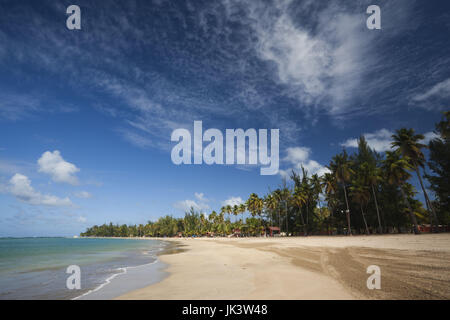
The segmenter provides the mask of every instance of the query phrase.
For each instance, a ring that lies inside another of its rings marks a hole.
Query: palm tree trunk
[[[379,232],[382,233],[383,233],[382,226],[381,227],[381,222],[379,210],[376,196],[375,191],[373,184],[371,185],[374,198],[375,206],[376,206],[377,216],[379,224]]]
[[[299,208],[300,215],[303,227],[304,232],[304,236],[308,235],[307,234],[306,226],[305,223],[302,212],[301,208]]]
[[[415,167],[415,168],[417,176],[418,176],[420,184],[424,194],[427,206],[430,210],[431,208],[430,221],[430,231],[433,232],[433,219],[436,226],[436,230],[438,230],[438,222],[436,213],[433,206],[432,205],[427,193],[424,187],[423,183],[419,170],[418,166]]]
[[[352,234],[351,229],[350,218],[350,214],[348,201],[347,197],[346,188],[345,182],[343,185],[345,198],[347,209],[346,214],[348,226],[348,235],[351,236]]]
[[[262,214],[259,214],[260,218],[260,228],[259,233],[261,238],[261,234],[262,222]],[[266,232],[264,229],[264,237]]]
[[[279,211],[278,209],[278,219],[279,217],[278,222],[279,228],[280,230],[280,234],[281,232],[281,220],[280,209],[281,211],[280,207],[278,207]]]
[[[409,210],[409,214],[412,222],[414,226],[414,233],[416,234],[420,234],[420,232],[418,228],[418,223],[408,199],[401,185],[399,187],[403,197],[404,201],[407,206]]]
[[[363,211],[362,204],[360,204],[361,210],[362,215],[366,230],[367,235],[369,235],[370,234],[366,220],[365,215]]]
[[[288,236],[288,215],[287,204],[286,207],[286,236]]]

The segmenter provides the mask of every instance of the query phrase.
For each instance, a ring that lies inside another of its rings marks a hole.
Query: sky
[[[388,1],[251,1],[229,0],[207,1],[112,1],[59,0],[51,1],[0,0],[0,236],[72,236],[97,223],[140,224],[167,214],[179,217],[190,207],[207,212],[218,210],[225,204],[238,204],[254,192],[262,195],[278,187],[291,169],[298,170],[302,164],[311,173],[324,173],[332,156],[345,149],[355,153],[356,139],[364,134],[371,147],[380,152],[389,151],[392,132],[401,127],[413,128],[430,140],[442,112],[450,108],[450,11],[447,2],[406,0]],[[259,165],[175,165],[171,160],[171,132],[182,127],[192,131],[194,121],[202,121],[203,129],[279,129],[280,171],[274,175],[260,175]],[[74,4],[81,8],[81,30],[68,30],[66,8]],[[381,29],[368,30],[366,8],[374,4],[381,8]]]

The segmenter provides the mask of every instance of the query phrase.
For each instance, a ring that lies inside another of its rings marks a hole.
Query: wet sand
[[[230,239],[176,239],[177,243],[181,243],[186,251],[174,254],[160,256],[161,260],[170,266],[166,270],[170,275],[159,283],[122,295],[118,299],[326,299],[450,299],[450,234],[442,234],[363,236],[344,237],[252,238]],[[365,271],[369,265],[378,265],[381,270],[381,290],[369,290],[365,284],[369,275]]]

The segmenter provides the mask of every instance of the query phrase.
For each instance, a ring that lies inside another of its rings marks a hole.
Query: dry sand
[[[117,299],[320,299],[450,299],[450,234],[441,234],[365,236],[341,237],[255,238],[227,239],[180,239],[176,240],[186,250],[179,253],[159,256],[161,260],[169,265],[167,270],[170,275],[162,281],[154,285],[125,294]],[[369,275],[365,271],[369,265],[378,265],[381,270],[381,290],[367,290],[366,282]]]

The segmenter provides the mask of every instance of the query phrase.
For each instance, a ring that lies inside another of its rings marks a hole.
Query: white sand
[[[423,235],[411,235],[359,236],[347,237],[265,238],[217,239],[177,239],[187,251],[181,253],[160,256],[161,260],[169,265],[167,271],[171,274],[159,283],[123,295],[118,299],[312,299],[396,299],[449,298],[450,264],[450,234]],[[383,290],[368,290],[366,286],[367,276],[366,269],[369,264],[377,264],[382,268]]]

